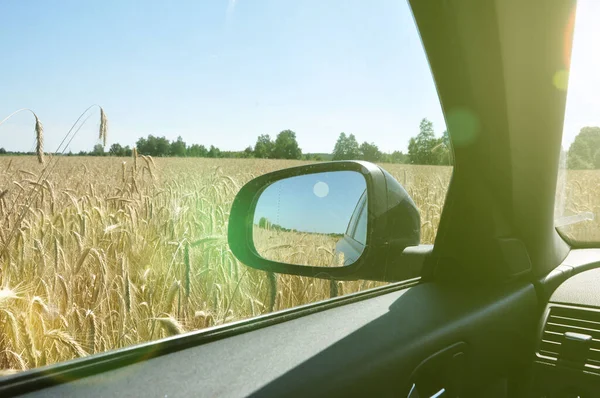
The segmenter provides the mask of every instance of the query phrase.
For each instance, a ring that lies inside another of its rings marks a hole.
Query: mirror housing
[[[243,186],[234,199],[229,218],[228,235],[229,245],[233,253],[243,264],[264,271],[334,280],[357,280],[396,281],[419,277],[419,267],[402,267],[402,259],[407,247],[418,246],[420,242],[420,216],[415,204],[406,191],[389,173],[376,165],[365,161],[336,161],[313,164],[285,169],[263,175],[252,180]],[[254,213],[259,198],[264,190],[273,183],[287,178],[310,174],[330,172],[334,171],[352,171],[361,173],[365,177],[368,200],[367,242],[361,256],[352,264],[341,267],[323,267],[287,264],[269,260],[260,256],[255,248],[253,239]]]

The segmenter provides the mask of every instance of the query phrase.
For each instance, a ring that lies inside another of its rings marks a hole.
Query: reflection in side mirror
[[[419,261],[412,261],[414,251],[404,250],[420,243],[420,219],[417,207],[404,188],[385,170],[374,164],[362,161],[323,162],[284,169],[257,177],[245,184],[237,194],[231,208],[228,230],[228,243],[234,255],[243,264],[263,271],[335,280],[355,280],[399,281],[418,277],[424,256],[418,254]]]
[[[356,171],[332,171],[295,176],[276,181],[265,188],[261,193],[257,201],[253,218],[252,239],[258,255],[267,260],[290,264],[323,267],[331,267],[351,265],[359,259],[367,243],[368,204],[366,180],[362,174]]]

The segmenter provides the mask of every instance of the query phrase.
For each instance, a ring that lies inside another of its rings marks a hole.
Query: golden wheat
[[[382,285],[371,281],[336,282],[268,273],[246,267],[233,256],[227,244],[227,226],[232,201],[243,184],[264,173],[306,163],[298,161],[240,159],[155,159],[140,156],[143,163],[138,164],[138,154],[134,150],[132,163],[116,158],[64,157],[50,169],[37,165],[35,157],[0,157],[0,238],[15,234],[4,248],[0,263],[0,331],[0,367],[7,373],[126,346],[259,315],[329,298],[333,294],[346,294]],[[404,185],[421,211],[423,243],[433,243],[451,172],[449,167],[385,165],[386,169]],[[331,265],[336,240],[316,235],[299,234],[293,239],[275,234],[267,240],[277,258],[303,263]],[[105,139],[105,115],[100,134]],[[31,201],[33,191],[39,192]]]

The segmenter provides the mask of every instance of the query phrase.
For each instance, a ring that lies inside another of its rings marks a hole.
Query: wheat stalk
[[[42,164],[44,163],[43,140],[44,140],[43,135],[43,126],[37,115],[36,116],[34,113],[36,122],[35,126],[36,138],[36,153],[39,163]]]
[[[99,106],[100,110],[100,120],[99,137],[102,141],[104,147],[106,147],[107,141],[107,118],[105,112],[103,108]]]
[[[36,146],[36,152],[39,163],[44,164],[43,139],[43,126],[41,122],[36,113],[32,110],[28,108],[22,108],[15,111],[6,117],[0,122],[0,126],[1,125],[12,117],[19,113],[23,111],[28,111],[34,116],[35,120]]]
[[[136,147],[133,147],[132,153],[133,163],[133,172],[137,171],[137,164],[138,152]]]
[[[125,306],[128,314],[131,310],[131,306],[132,304],[131,299],[130,282],[129,273],[125,272],[124,284],[125,296],[124,298],[125,302]]]
[[[185,276],[185,287],[186,299],[189,299],[190,293],[191,273],[190,252],[189,254],[190,245],[187,241],[184,247],[184,254]]]

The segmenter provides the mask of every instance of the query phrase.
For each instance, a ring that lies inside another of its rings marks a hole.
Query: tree
[[[391,159],[392,163],[396,163],[403,164],[410,162],[409,161],[408,155],[407,155],[400,151],[394,151],[391,155]]]
[[[182,157],[186,156],[186,152],[187,146],[185,142],[183,140],[181,136],[178,136],[176,141],[173,141],[170,145],[170,154],[171,156]]]
[[[167,156],[169,155],[170,147],[170,143],[168,139],[167,140],[164,136],[162,137],[156,137],[156,154],[153,156]]]
[[[271,225],[272,225],[270,221],[265,217],[261,217],[259,220],[258,226],[261,228],[268,229],[270,229]]]
[[[420,124],[419,133],[416,137],[412,137],[409,142],[408,149],[408,154],[411,164],[419,164],[432,165],[439,164],[439,154],[435,152],[434,148],[441,143],[436,139],[434,134],[433,125],[428,119],[423,118]]]
[[[442,133],[441,143],[443,144],[444,151],[442,151],[440,160],[440,164],[445,165],[454,165],[454,155],[449,135],[447,130]]]
[[[127,145],[123,149],[123,155],[121,156],[130,157],[132,156],[132,151],[131,147]]]
[[[188,156],[195,157],[207,157],[208,153],[208,151],[204,145],[193,144],[188,148],[187,152]]]
[[[3,148],[0,148],[0,155],[3,155],[7,153],[8,152],[4,149],[6,148],[1,147]]]
[[[360,158],[360,150],[359,145],[353,133],[348,136],[342,131],[335,145],[333,152],[333,160],[352,160]]]
[[[113,143],[109,150],[109,154],[112,156],[125,156],[123,147],[118,143]]]
[[[150,135],[146,138],[141,138],[136,142],[136,146],[139,154],[155,156],[168,156],[170,152],[171,145],[168,139],[164,137],[157,137]]]
[[[211,144],[210,149],[207,154],[207,157],[212,158],[217,158],[221,157],[221,151],[216,147],[212,145]]]
[[[93,148],[92,152],[89,153],[89,155],[94,156],[105,156],[104,147],[102,144],[96,144]]]
[[[249,146],[242,152],[241,157],[244,158],[252,158],[254,152],[252,147],[250,146]]]
[[[590,163],[584,160],[577,154],[573,154],[568,156],[567,161],[567,168],[570,169],[578,170],[587,169],[592,169],[593,165]]]
[[[437,139],[437,144],[433,147],[432,152],[436,154],[437,158],[437,162],[432,164],[445,165],[453,165],[453,154],[451,148],[451,143],[447,131],[444,131],[441,138]]]
[[[295,132],[288,130],[284,130],[278,134],[274,144],[273,153],[273,157],[277,159],[301,159],[302,153],[297,141]]]
[[[363,142],[360,147],[360,155],[361,159],[373,162],[378,162],[381,158],[382,154],[377,146],[373,143]]]
[[[136,141],[136,147],[139,154],[150,155],[155,156],[156,151],[155,148],[155,140],[153,136],[149,134],[148,139],[141,137]]]
[[[583,127],[569,148],[567,159],[567,167],[570,169],[583,169],[600,168],[600,127]]]
[[[259,136],[255,145],[254,150],[254,157],[259,158],[271,158],[274,146],[273,142],[268,134],[264,134]]]

